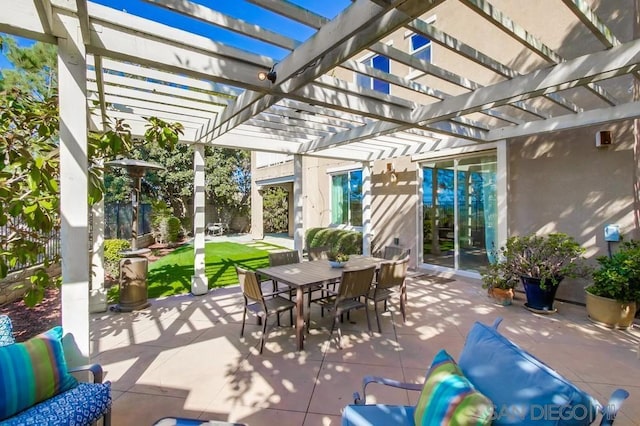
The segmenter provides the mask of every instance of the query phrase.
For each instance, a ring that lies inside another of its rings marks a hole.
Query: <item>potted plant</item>
[[[507,269],[507,263],[495,263],[489,265],[487,269],[482,274],[483,288],[487,289],[488,295],[494,299],[499,304],[505,306],[511,305],[514,297],[514,289],[518,281],[509,278],[511,275]]]
[[[500,269],[502,273],[501,277],[513,286],[520,280],[523,285],[527,299],[525,307],[536,312],[549,313],[555,312],[553,305],[558,286],[563,279],[567,277],[573,278],[584,275],[587,271],[582,262],[582,255],[585,250],[571,237],[563,233],[552,233],[545,236],[532,234],[524,236],[514,236],[509,238],[504,246],[499,249],[498,254]]]
[[[630,241],[622,243],[619,250],[611,256],[601,256],[597,260],[600,266],[592,274],[593,284],[586,288],[586,305],[588,316],[592,321],[614,328],[625,329],[632,325],[636,310],[636,303],[640,298],[640,241]]]
[[[335,268],[339,268],[344,266],[347,262],[349,259],[349,255],[341,252],[330,251],[328,254],[328,259],[331,266]]]

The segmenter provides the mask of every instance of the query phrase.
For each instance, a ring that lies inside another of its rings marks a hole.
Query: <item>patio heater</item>
[[[131,200],[132,206],[131,241],[131,248],[120,252],[123,257],[119,264],[119,303],[110,310],[122,312],[129,312],[145,308],[150,305],[147,299],[147,279],[148,261],[144,254],[151,252],[148,248],[138,248],[138,221],[141,190],[141,180],[148,169],[164,169],[164,167],[153,163],[132,159],[120,159],[106,162],[104,166],[124,168],[132,181]]]

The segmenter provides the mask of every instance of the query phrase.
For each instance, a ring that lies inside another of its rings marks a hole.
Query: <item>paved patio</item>
[[[344,325],[344,349],[339,350],[329,336],[330,319],[312,310],[312,328],[302,353],[295,352],[294,330],[288,325],[288,315],[283,316],[283,327],[271,329],[263,355],[258,354],[259,330],[254,318],[250,318],[244,339],[239,338],[242,314],[242,298],[238,286],[215,290],[201,297],[187,295],[155,300],[150,308],[132,313],[107,313],[93,315],[91,328],[93,361],[101,363],[113,385],[113,425],[149,425],[165,415],[240,422],[252,425],[339,425],[341,408],[352,401],[352,393],[359,389],[362,376],[374,374],[420,383],[435,352],[444,347],[457,358],[463,345],[464,338],[474,321],[490,323],[499,315],[505,318],[500,330],[511,339],[534,354],[604,403],[614,387],[625,387],[631,394],[617,420],[616,425],[640,425],[640,360],[638,354],[640,335],[638,331],[612,331],[593,324],[587,320],[584,307],[559,303],[557,315],[548,316],[536,315],[522,308],[523,294],[510,308],[493,305],[478,283],[449,280],[423,274],[408,279],[408,320],[404,325],[394,303],[383,317],[382,334],[367,335],[364,314],[356,313]],[[373,384],[369,401],[381,401],[406,404],[416,402],[418,394],[380,388]]]

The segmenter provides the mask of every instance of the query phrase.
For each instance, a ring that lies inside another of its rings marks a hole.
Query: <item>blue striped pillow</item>
[[[68,373],[61,342],[62,336],[62,328],[58,326],[23,343],[16,343],[0,348],[0,420],[3,420],[23,410],[64,391],[71,389],[77,385],[77,380]]]
[[[445,350],[441,350],[436,356],[427,374],[423,389],[414,413],[415,424],[424,426],[443,425],[490,425],[494,409],[492,402],[485,396],[477,391],[461,371],[453,359]]]

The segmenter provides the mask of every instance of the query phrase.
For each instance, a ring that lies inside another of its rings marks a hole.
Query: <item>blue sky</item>
[[[185,29],[231,46],[270,57],[280,61],[287,55],[288,51],[187,17],[139,0],[91,0],[93,1],[138,16],[142,16],[155,21],[169,24],[175,27]],[[196,2],[231,16],[292,38],[302,42],[313,34],[314,30],[249,3],[241,0],[197,0]],[[292,0],[293,3],[330,19],[334,17],[350,4],[350,0]],[[11,66],[4,56],[0,53],[0,68],[5,68]],[[19,45],[27,46],[33,42],[25,39],[19,39]]]

